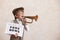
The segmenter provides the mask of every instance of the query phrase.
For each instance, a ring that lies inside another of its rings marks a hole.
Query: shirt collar
[[[18,23],[23,23],[21,21],[23,20],[17,19],[16,19]]]

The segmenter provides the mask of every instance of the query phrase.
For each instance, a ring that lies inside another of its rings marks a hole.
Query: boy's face
[[[17,19],[23,19],[22,15],[23,16],[24,16],[24,12],[19,10],[15,16]]]

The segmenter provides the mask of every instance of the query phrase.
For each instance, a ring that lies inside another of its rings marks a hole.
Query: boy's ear
[[[18,17],[16,14],[15,17]]]

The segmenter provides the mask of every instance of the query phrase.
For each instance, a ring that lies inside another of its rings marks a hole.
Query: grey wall
[[[59,22],[60,18],[60,0],[0,0],[0,40],[9,40],[9,35],[7,35],[3,32],[5,32],[6,22],[8,22],[14,19],[11,11],[15,8],[23,6],[25,9],[25,15],[36,15],[36,13],[39,17],[38,21],[36,23],[35,21],[31,24],[29,25],[30,29],[30,32],[25,32],[24,39],[25,40],[60,40],[59,37],[60,39],[60,20]]]

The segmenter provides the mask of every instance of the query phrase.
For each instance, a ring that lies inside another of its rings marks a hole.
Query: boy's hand
[[[15,36],[16,38],[18,35],[18,33],[16,33]]]

